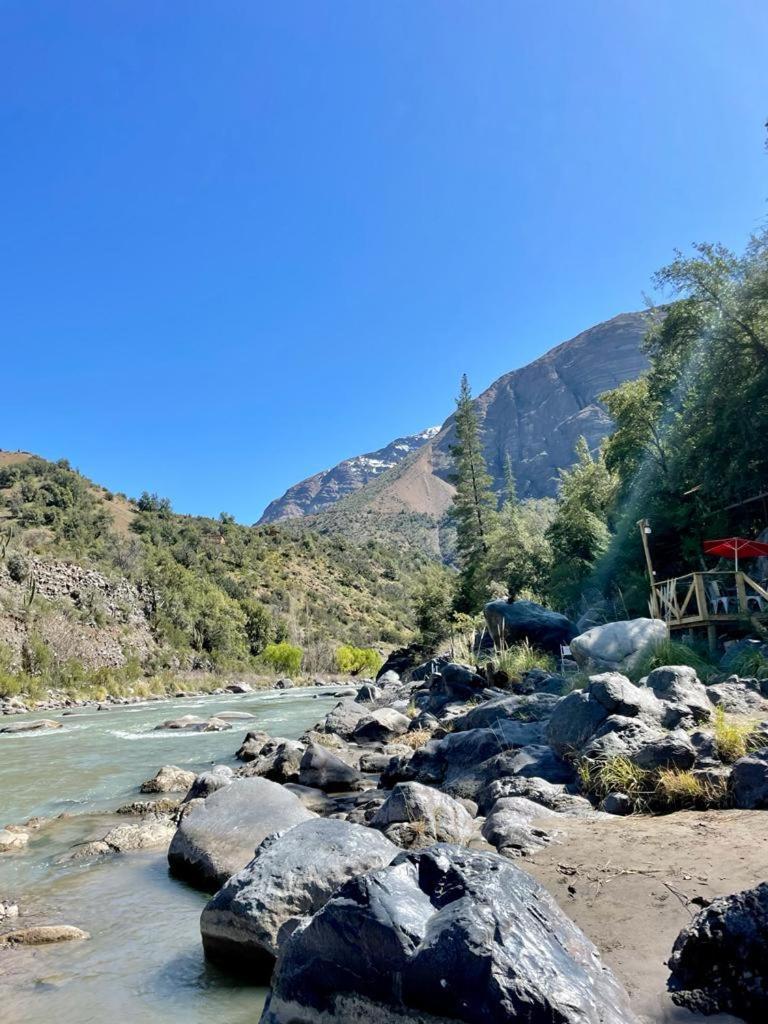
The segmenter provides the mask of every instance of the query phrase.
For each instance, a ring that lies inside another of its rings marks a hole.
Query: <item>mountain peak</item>
[[[397,438],[378,450],[349,458],[332,467],[303,480],[289,488],[282,496],[269,504],[259,520],[259,525],[311,515],[322,511],[342,498],[359,490],[376,477],[395,466],[409,455],[423,446],[439,433],[441,426],[433,426],[416,434]]]

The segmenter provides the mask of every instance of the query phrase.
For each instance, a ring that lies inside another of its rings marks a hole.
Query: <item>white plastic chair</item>
[[[717,614],[721,607],[724,613],[729,613],[731,598],[720,593],[720,589],[718,583],[714,581],[710,581],[705,584],[711,611]]]

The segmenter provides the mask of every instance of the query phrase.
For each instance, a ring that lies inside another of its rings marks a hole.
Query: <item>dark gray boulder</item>
[[[563,757],[575,755],[594,734],[607,717],[609,713],[605,706],[597,701],[590,699],[590,694],[583,690],[576,690],[559,700],[550,717],[546,733],[547,741],[559,756]]]
[[[686,706],[696,724],[709,721],[713,712],[713,706],[708,696],[706,687],[700,682],[694,669],[688,666],[664,666],[653,670],[646,678],[646,684],[661,700]]]
[[[525,746],[541,738],[541,730],[538,724],[513,721],[504,718],[494,728],[474,729],[450,733],[440,739],[430,740],[402,765],[402,781],[416,781],[429,785],[448,787],[454,780],[467,775],[472,776],[484,762],[505,750]],[[457,794],[472,797],[471,792]]]
[[[734,806],[741,809],[768,809],[768,747],[764,747],[736,761],[733,766],[730,777],[730,790]]]
[[[255,849],[267,835],[313,817],[298,798],[282,786],[262,778],[239,779],[213,793],[206,799],[188,803],[171,842],[168,857],[171,873],[203,889],[214,891],[252,859]]]
[[[343,699],[326,716],[324,720],[317,727],[318,732],[333,733],[347,740],[351,739],[353,733],[360,721],[370,715],[370,709],[352,699]]]
[[[731,1013],[751,1024],[763,1024],[768,1018],[768,883],[762,883],[753,889],[716,899],[696,916],[677,938],[669,962],[671,974],[668,984],[674,1003],[702,1014]]]
[[[420,848],[439,842],[467,844],[476,833],[476,826],[473,818],[461,803],[444,793],[416,782],[405,782],[397,784],[371,820],[371,825],[382,830],[392,841],[403,847]]]
[[[315,743],[310,743],[301,758],[299,774],[299,782],[303,786],[319,789],[328,792],[340,792],[352,789],[359,784],[362,778],[361,773],[344,761],[330,749]]]
[[[340,885],[354,876],[389,864],[399,850],[378,831],[335,819],[315,819],[298,824],[284,832],[271,835],[262,842],[249,864],[226,882],[204,908],[200,924],[204,950],[207,957],[227,968],[246,971],[250,983],[268,982],[279,949],[297,927],[317,911]]]
[[[299,778],[301,760],[306,748],[305,744],[292,740],[274,739],[263,746],[259,755],[239,769],[237,773],[239,777],[260,776],[279,783],[298,782]]]
[[[524,640],[541,649],[559,655],[560,646],[569,644],[577,632],[576,627],[566,616],[548,609],[531,601],[521,600],[517,601],[498,600],[485,604],[484,613],[489,631],[497,648]]]
[[[275,742],[277,738],[271,736],[266,732],[259,730],[252,730],[247,733],[240,747],[236,753],[236,757],[240,760],[247,762],[254,760],[261,755],[267,745]]]
[[[205,799],[214,792],[230,784],[234,779],[234,774],[231,768],[225,765],[215,765],[214,767],[198,775],[194,780],[184,799],[184,804],[194,799]]]
[[[614,671],[591,676],[588,688],[589,697],[604,707],[608,715],[619,715],[629,717],[641,716],[652,722],[660,723],[664,716],[664,706],[653,692],[646,687],[637,686],[624,676]]]
[[[363,704],[372,702],[381,698],[383,691],[373,683],[367,682],[360,686],[355,697],[355,702]]]
[[[530,778],[523,775],[496,777],[479,791],[477,799],[480,813],[488,814],[499,800],[509,797],[522,797],[551,810],[577,816],[592,816],[593,807],[587,798],[571,793],[567,785],[560,783],[552,783],[540,778]]]
[[[768,704],[759,692],[739,681],[728,681],[706,687],[707,694],[712,703],[727,713],[746,715],[767,712]]]
[[[506,750],[478,764],[446,773],[442,788],[448,793],[457,798],[479,801],[479,795],[490,782],[509,776],[517,776],[534,779],[540,779],[555,783],[572,783],[575,777],[572,767],[556,755],[547,744],[531,744]]]
[[[384,707],[373,711],[359,721],[353,732],[352,737],[355,742],[360,744],[373,743],[390,743],[409,730],[410,719],[392,707]]]
[[[358,877],[345,884],[305,926],[296,930],[281,950],[262,1024],[361,1024],[383,1024],[394,1020],[491,1024],[636,1024],[625,991],[601,960],[595,948],[536,881],[500,856],[442,844],[402,855],[392,865]]]
[[[505,719],[520,722],[541,722],[548,718],[558,701],[558,697],[543,692],[527,696],[509,696],[493,698],[473,708],[452,722],[453,730],[461,730],[493,727],[498,722]]]

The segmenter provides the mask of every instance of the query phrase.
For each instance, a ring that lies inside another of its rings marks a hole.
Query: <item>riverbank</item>
[[[59,711],[91,707],[101,710],[112,707],[122,707],[163,700],[250,693],[273,689],[286,690],[297,688],[337,687],[349,693],[355,692],[362,681],[343,676],[318,676],[294,680],[278,675],[269,676],[252,674],[222,677],[203,673],[180,674],[146,678],[120,688],[120,692],[96,691],[94,695],[78,696],[63,690],[48,690],[45,700],[20,691],[18,695],[0,696],[0,717],[47,711]]]

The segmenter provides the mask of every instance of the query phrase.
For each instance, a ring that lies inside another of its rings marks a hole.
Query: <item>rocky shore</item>
[[[664,992],[667,982],[675,1003],[695,1011],[735,1013],[750,1023],[765,1020],[766,901],[759,850],[752,860],[728,849],[741,828],[768,847],[768,708],[764,681],[733,676],[706,686],[689,666],[658,666],[635,685],[624,673],[649,632],[641,621],[573,645],[592,673],[585,677],[533,669],[517,678],[440,658],[421,663],[399,651],[374,682],[362,682],[297,740],[250,729],[234,747],[235,765],[218,764],[197,775],[169,763],[141,786],[143,796],[119,809],[127,821],[67,855],[76,861],[167,847],[171,874],[211,895],[199,922],[205,956],[249,981],[272,986],[262,1024],[443,1021],[617,1024],[663,1019],[672,1004]],[[646,980],[640,992],[618,950],[645,942]],[[238,728],[245,715],[163,723],[162,728]],[[623,875],[633,914],[618,937],[610,929]],[[739,983],[743,964],[750,983]]]

